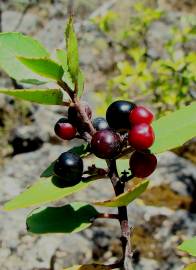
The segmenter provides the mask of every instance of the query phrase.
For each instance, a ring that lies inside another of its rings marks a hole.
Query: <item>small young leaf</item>
[[[118,196],[111,199],[111,200],[100,202],[94,202],[93,204],[98,206],[111,207],[115,207],[126,206],[132,202],[134,200],[140,196],[146,189],[149,183],[149,181],[147,180],[145,180],[135,186],[133,189],[126,192]]]
[[[188,253],[193,256],[196,256],[196,236],[191,239],[185,241],[180,245],[178,246],[178,250],[179,249]]]
[[[78,79],[77,83],[78,91],[77,93],[78,97],[81,97],[83,93],[84,87],[84,80],[85,80],[83,72],[80,70],[79,69],[78,75]]]
[[[20,89],[18,90],[0,89],[0,93],[15,97],[21,99],[37,103],[47,105],[62,105],[63,103],[63,95],[60,89]]]
[[[33,79],[36,79],[36,76],[22,64],[20,62],[16,57],[19,56],[35,58],[40,58],[49,57],[49,53],[47,51],[39,42],[32,38],[24,35],[20,33],[15,33],[9,32],[11,33],[1,33],[0,36],[0,67],[6,71],[10,77],[14,78],[18,81]]]
[[[196,263],[193,263],[189,265],[184,268],[183,270],[196,270]]]
[[[58,179],[56,176],[52,176],[48,177],[41,177],[35,184],[28,188],[23,192],[8,202],[4,205],[4,210],[8,211],[13,210],[20,208],[26,208],[51,202],[61,199],[72,194],[80,191],[88,187],[88,186],[95,181],[91,181],[87,182],[82,181],[76,185],[68,187],[63,188],[57,187],[56,183]]]
[[[63,269],[66,270],[110,270],[113,269],[108,266],[96,264],[90,264],[92,265],[88,264],[90,265],[77,265],[67,268]]]
[[[182,145],[183,144],[187,141],[193,138],[196,134],[196,117],[194,117],[196,114],[196,102],[193,102],[192,104],[161,118],[155,121],[152,126],[153,126],[155,134],[155,142],[151,148],[152,153],[160,153],[177,147]]]
[[[66,52],[63,50],[58,49],[56,52],[57,53],[57,57],[59,62],[63,68],[64,72],[63,78],[62,78],[65,83],[69,86],[72,91],[74,91],[74,84],[72,80],[71,76],[68,69],[67,56]]]
[[[77,202],[76,202],[60,207],[44,207],[36,209],[30,213],[30,214],[27,218],[26,222],[28,231],[36,234],[55,233],[69,233],[78,232],[83,230],[89,227],[92,223],[93,218],[97,218],[96,217],[98,213],[96,209],[92,206],[88,204]]]
[[[70,16],[66,29],[66,40],[67,54],[67,58],[68,68],[72,78],[74,82],[76,82],[78,78],[79,66],[79,61],[78,46],[76,34],[74,30],[73,22],[73,18],[71,17]]]
[[[44,77],[57,81],[61,80],[64,72],[63,73],[63,68],[55,62],[50,59],[44,58],[32,58],[18,57],[19,61],[25,65],[26,67],[30,69],[37,74]]]

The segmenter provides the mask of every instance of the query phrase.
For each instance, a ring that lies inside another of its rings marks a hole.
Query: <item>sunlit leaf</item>
[[[56,52],[57,56],[59,62],[63,68],[64,72],[63,78],[62,78],[70,88],[73,92],[74,88],[74,84],[72,80],[71,76],[69,72],[67,60],[67,53],[63,50],[58,49]]]
[[[154,120],[153,126],[155,134],[155,141],[152,147],[151,146],[151,151],[154,153],[160,153],[177,147],[182,145],[183,144],[187,141],[193,138],[196,134],[196,117],[194,117],[196,114],[196,102],[194,102],[190,105],[185,107],[175,112],[169,114],[155,121]]]
[[[66,36],[67,57],[68,68],[70,73],[73,80],[73,81],[77,81],[79,68],[79,59],[78,48],[78,44],[76,35],[73,24],[73,19],[71,16],[68,21],[65,34]]]
[[[85,80],[83,72],[80,70],[79,69],[78,78],[78,83],[77,81],[78,85],[78,94],[77,92],[78,97],[81,97],[83,93],[84,87],[84,80]]]
[[[61,80],[62,77],[64,72],[63,73],[63,68],[55,62],[50,59],[44,58],[32,58],[18,57],[19,61],[34,72],[39,75],[53,80],[57,81]]]
[[[185,241],[180,245],[178,246],[178,250],[179,249],[188,253],[193,256],[196,256],[196,236],[191,239]]]
[[[113,207],[126,206],[132,202],[134,200],[140,196],[146,189],[149,183],[149,181],[148,180],[144,180],[138,184],[132,189],[118,196],[111,199],[111,200],[100,202],[94,202],[93,204],[95,205],[107,207]]]
[[[62,105],[63,103],[63,95],[60,89],[21,89],[17,90],[7,89],[0,89],[0,93],[15,97],[21,99],[37,103],[41,104],[50,105]]]
[[[183,270],[196,270],[196,263],[192,263],[194,264],[191,264],[185,267]]]
[[[10,77],[14,78],[18,81],[33,79],[38,81],[36,75],[34,74],[21,63],[17,58],[17,56],[20,56],[34,58],[38,58],[49,57],[49,54],[45,48],[37,41],[31,37],[26,36],[20,33],[14,33],[10,32],[10,33],[6,32],[8,33],[1,33],[0,36],[0,67],[6,71]]]
[[[69,233],[78,232],[83,230],[87,228],[91,225],[93,220],[98,214],[97,210],[93,206],[83,203],[76,202],[60,207],[43,207],[33,210],[27,218],[26,222],[28,231],[36,234],[55,233]]]
[[[40,205],[46,203],[56,201],[72,194],[80,191],[88,187],[93,181],[86,182],[82,181],[76,185],[63,188],[59,188],[59,180],[60,179],[55,176],[52,176],[48,177],[42,177],[34,184],[28,188],[23,192],[11,200],[7,202],[4,206],[4,210],[8,211],[13,210],[20,208],[24,208],[31,207],[36,205]]]

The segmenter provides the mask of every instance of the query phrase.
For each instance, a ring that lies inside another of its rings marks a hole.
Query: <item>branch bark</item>
[[[122,207],[118,207],[119,223],[120,221],[121,231],[121,239],[123,254],[122,260],[123,262],[123,270],[133,270],[132,261],[132,254],[130,234],[130,230],[128,222],[127,208],[128,207],[124,206]],[[116,196],[118,196],[124,192],[124,190],[125,184],[120,182],[119,177],[117,170],[116,164],[116,160],[108,160],[107,162],[109,170],[109,176],[111,180]]]

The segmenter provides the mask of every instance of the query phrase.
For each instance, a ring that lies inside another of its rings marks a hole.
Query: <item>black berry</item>
[[[91,149],[92,151],[97,157],[105,159],[112,159],[114,158],[120,153],[121,149],[121,141],[120,136],[116,133],[110,130],[100,130],[102,131],[97,131],[93,136],[91,143]]]
[[[108,108],[106,114],[106,119],[110,127],[117,130],[125,130],[130,128],[130,124],[129,117],[130,111],[137,106],[133,103],[128,101],[120,100],[112,103]]]
[[[78,184],[81,180],[81,179],[83,172],[83,162],[81,158],[77,155],[70,152],[63,152],[56,161],[54,167],[54,172],[57,176],[61,178],[61,187],[71,186],[74,185]]]
[[[103,117],[98,117],[93,120],[93,124],[94,128],[98,131],[108,129],[109,127],[109,126],[105,118]]]
[[[156,156],[148,152],[143,152],[135,151],[132,155],[130,159],[130,168],[132,173],[135,177],[142,178],[148,177],[149,175],[153,173],[153,172],[156,168],[157,164],[157,161]]]

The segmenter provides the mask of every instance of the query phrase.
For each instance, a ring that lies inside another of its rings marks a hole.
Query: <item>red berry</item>
[[[120,136],[116,133],[110,130],[100,130],[102,131],[97,131],[93,136],[91,143],[91,147],[92,151],[97,157],[105,159],[112,159],[116,157],[119,153],[121,149],[121,141]]]
[[[156,168],[157,164],[157,160],[155,155],[145,152],[143,152],[135,151],[132,155],[129,162],[131,171],[134,176],[139,178],[143,178],[147,177],[151,174],[153,173],[153,172]]]
[[[142,106],[138,106],[136,107],[130,112],[129,116],[129,120],[132,125],[135,125],[143,123],[150,124],[153,120],[154,116],[152,112],[146,108]]]
[[[68,119],[64,118],[61,118],[55,125],[54,129],[56,134],[56,135],[62,139],[66,140],[70,140],[74,138],[76,134],[77,131],[75,127],[70,123],[69,123]]]
[[[134,148],[138,150],[141,150],[149,148],[153,143],[155,138],[154,134],[153,129],[150,125],[144,123],[137,125],[133,126],[128,135],[128,141],[130,145]]]

